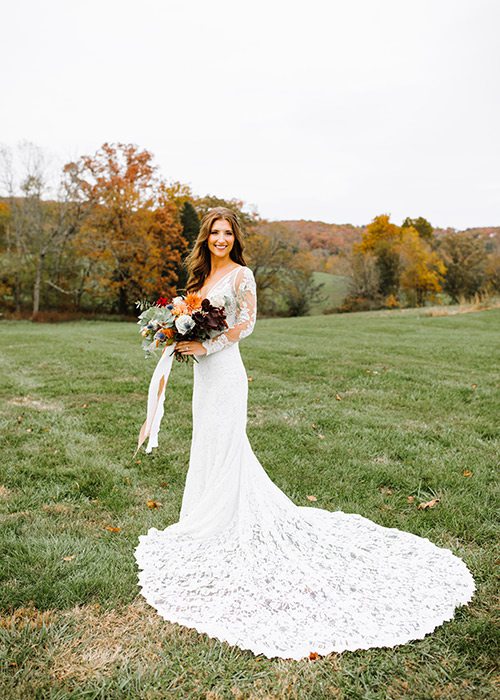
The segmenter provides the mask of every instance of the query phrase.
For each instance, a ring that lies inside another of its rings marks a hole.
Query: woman
[[[192,445],[179,521],[162,531],[152,528],[140,537],[136,552],[141,592],[162,617],[268,658],[302,659],[314,651],[318,654],[401,644],[423,637],[441,623],[452,618],[456,607],[468,603],[475,589],[474,579],[464,562],[447,549],[437,547],[427,539],[392,528],[383,527],[360,515],[295,505],[270,479],[250,446],[246,432],[248,381],[238,343],[253,331],[257,310],[255,277],[244,261],[241,231],[236,215],[227,208],[214,208],[206,214],[187,265],[190,271],[187,291],[197,290],[217,303],[225,302],[229,329],[206,342],[177,342],[178,350],[198,357],[194,364]]]

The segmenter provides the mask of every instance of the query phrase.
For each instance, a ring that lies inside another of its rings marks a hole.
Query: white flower
[[[195,326],[195,322],[188,314],[184,314],[175,319],[175,324],[177,329],[181,334],[185,334]]]
[[[225,296],[223,295],[217,295],[216,293],[216,295],[208,297],[210,301],[213,306],[218,307],[224,306],[225,302]]]
[[[179,303],[183,301],[183,297],[181,296],[177,296],[173,298],[172,303],[175,304]]]

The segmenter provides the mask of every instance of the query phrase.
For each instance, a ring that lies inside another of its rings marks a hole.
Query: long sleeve
[[[256,285],[254,275],[251,269],[247,267],[244,267],[237,273],[235,282],[236,296],[236,320],[235,325],[222,333],[210,339],[203,341],[202,345],[206,348],[208,355],[227,347],[235,343],[251,334],[255,326],[257,310],[257,306]]]

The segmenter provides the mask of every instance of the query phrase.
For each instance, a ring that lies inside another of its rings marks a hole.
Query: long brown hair
[[[247,265],[243,254],[244,242],[240,224],[237,214],[229,208],[223,207],[215,207],[206,212],[202,220],[199,233],[192,249],[184,260],[188,273],[188,280],[186,286],[186,292],[197,291],[202,288],[205,280],[211,272],[211,255],[208,245],[208,239],[214,222],[221,219],[227,220],[230,224],[234,237],[234,243],[229,255],[233,261],[243,266]]]

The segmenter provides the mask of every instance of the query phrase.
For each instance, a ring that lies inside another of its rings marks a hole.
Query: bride
[[[162,531],[153,527],[140,537],[136,552],[141,593],[160,616],[256,654],[298,660],[309,655],[377,647],[391,647],[424,637],[454,615],[455,608],[471,601],[476,583],[464,562],[450,551],[411,533],[381,526],[358,514],[295,505],[269,477],[251,448],[246,432],[248,380],[238,344],[253,331],[257,310],[256,285],[252,270],[244,262],[242,234],[237,216],[228,208],[218,207],[205,214],[198,237],[188,260],[189,278],[186,291],[198,291],[217,305],[225,303],[228,330],[202,343],[190,341],[176,343],[179,352],[195,355],[192,403],[193,429],[189,463],[179,520]]]

